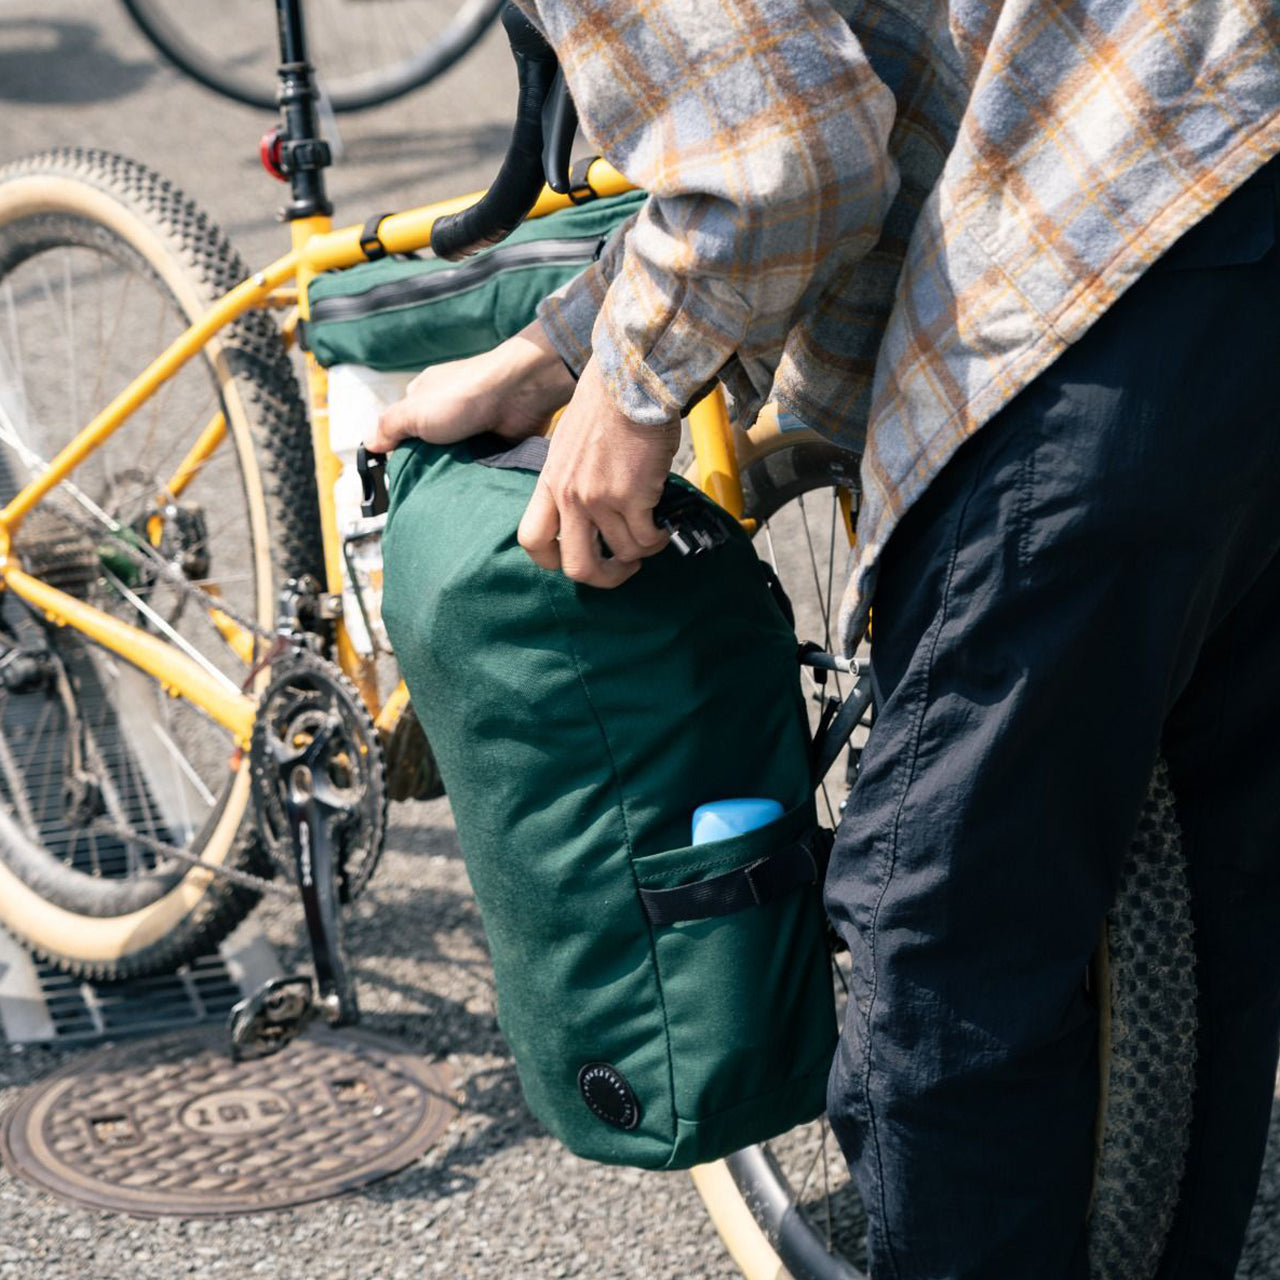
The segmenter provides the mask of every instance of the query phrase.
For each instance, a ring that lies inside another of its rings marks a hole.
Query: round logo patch
[[[593,1062],[582,1067],[578,1077],[579,1088],[587,1105],[594,1114],[607,1123],[622,1130],[632,1130],[638,1125],[640,1118],[640,1107],[633,1090],[623,1075],[609,1063]]]

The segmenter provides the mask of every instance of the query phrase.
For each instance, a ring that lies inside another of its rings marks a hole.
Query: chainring
[[[296,873],[285,799],[286,782],[279,761],[299,753],[319,736],[328,736],[321,765],[332,792],[341,796],[343,810],[331,835],[339,849],[339,898],[350,903],[366,886],[380,857],[385,838],[387,799],[385,764],[378,734],[357,690],[336,665],[325,659],[299,648],[272,664],[271,677],[259,701],[249,754],[257,826],[264,845],[274,863],[291,879]]]

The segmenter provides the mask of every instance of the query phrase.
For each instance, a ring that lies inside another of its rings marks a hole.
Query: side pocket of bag
[[[820,888],[822,858],[812,802],[807,800],[771,824],[732,838],[636,858],[633,865],[653,934],[654,954],[662,987],[671,1052],[677,1131],[671,1169],[700,1163],[773,1136],[818,1115],[823,1110],[827,1076],[836,1039],[834,1001]]]

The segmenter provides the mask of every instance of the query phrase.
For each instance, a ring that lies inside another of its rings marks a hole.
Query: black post
[[[317,96],[312,69],[307,59],[304,23],[301,0],[276,0],[280,56],[278,102],[281,113],[280,167],[290,180],[293,200],[280,213],[286,221],[319,214],[330,214],[333,208],[326,195],[322,170],[331,163],[330,148],[320,135],[316,103]]]

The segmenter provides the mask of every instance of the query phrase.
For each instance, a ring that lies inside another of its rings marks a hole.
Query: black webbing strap
[[[530,436],[513,446],[484,456],[478,456],[475,460],[483,465],[499,469],[509,469],[540,473],[545,465],[548,455],[550,441],[548,437],[540,436]]]
[[[819,828],[786,846],[748,865],[696,883],[667,889],[640,889],[639,894],[650,923],[659,926],[726,915],[774,900],[798,888],[820,883],[824,877],[833,839],[832,832]]]
[[[362,228],[360,235],[359,246],[368,261],[374,261],[387,256],[387,249],[380,239],[379,230],[381,222],[389,216],[386,212],[373,215],[367,219]]]
[[[721,508],[668,479],[653,512],[654,523],[671,534],[671,544],[681,556],[698,555],[727,541],[732,520]],[[549,437],[531,436],[511,447],[495,436],[474,438],[482,449],[488,443],[495,446],[491,452],[474,454],[474,461],[489,467],[541,473],[547,461],[550,442]],[[613,554],[605,547],[606,556]]]
[[[592,155],[583,157],[571,164],[568,175],[568,195],[574,205],[586,204],[597,198],[597,194],[591,186],[588,177],[590,167],[600,157]]]

